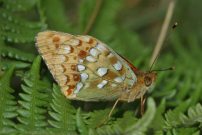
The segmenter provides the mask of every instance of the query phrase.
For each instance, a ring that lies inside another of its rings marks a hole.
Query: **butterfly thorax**
[[[129,91],[122,95],[121,100],[124,101],[130,102],[134,101],[134,100],[142,97],[148,89],[152,88],[152,87],[154,84],[156,77],[156,73],[152,72],[146,72],[136,71],[135,73],[137,77],[137,81]]]

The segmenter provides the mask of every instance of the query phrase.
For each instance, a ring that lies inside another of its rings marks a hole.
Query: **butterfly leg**
[[[114,104],[108,116],[108,118],[110,118],[112,114],[113,111],[118,103],[120,99],[119,97]]]
[[[141,97],[141,115],[145,114],[144,113],[144,107],[145,101],[146,97],[145,99],[143,94]]]
[[[101,120],[100,124],[98,124],[97,128],[105,124],[106,122],[107,124],[107,122],[110,118],[112,114],[113,111],[118,103],[118,102],[120,99],[119,97],[114,104],[111,110],[110,111],[110,112],[106,118],[102,121]]]

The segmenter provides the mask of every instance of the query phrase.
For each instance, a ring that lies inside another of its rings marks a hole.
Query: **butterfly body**
[[[140,98],[154,82],[156,74],[152,72],[145,73],[138,70],[130,63],[124,59],[115,52],[108,46],[92,36],[73,35],[65,33],[52,31],[45,31],[39,33],[36,38],[36,45],[47,66],[58,84],[59,84],[64,95],[69,99],[75,100],[90,101],[112,101],[118,99],[118,98],[123,101],[131,102],[138,98]],[[146,81],[149,81],[148,85],[146,85]]]

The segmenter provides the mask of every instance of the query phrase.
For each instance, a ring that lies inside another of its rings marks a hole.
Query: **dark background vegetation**
[[[53,79],[37,52],[34,39],[38,32],[48,29],[75,34],[84,34],[89,21],[90,17],[95,10],[95,4],[101,0],[0,0],[0,104],[0,134],[44,134],[99,135],[141,135],[145,134],[152,135],[199,135],[201,131],[202,115],[201,97],[202,93],[202,59],[201,48],[202,36],[202,7],[202,0],[176,0],[175,9],[161,53],[155,65],[155,69],[173,66],[177,68],[173,71],[159,72],[155,88],[147,93],[146,110],[144,115],[140,116],[139,112],[140,104],[139,100],[132,103],[120,103],[114,112],[111,119],[106,123],[100,124],[105,119],[111,108],[113,103],[103,102],[95,103],[73,102],[66,99],[60,92],[59,87],[55,84]],[[88,34],[93,36],[106,43],[119,53],[127,58],[138,68],[145,71],[149,69],[149,61],[159,35],[160,31],[166,12],[170,0],[102,0],[99,12]],[[174,29],[171,28],[176,21],[179,25]]]

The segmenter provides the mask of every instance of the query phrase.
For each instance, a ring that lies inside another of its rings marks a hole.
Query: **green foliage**
[[[172,111],[167,112],[166,115],[166,121],[167,127],[165,129],[169,131],[167,132],[175,132],[181,134],[187,134],[185,135],[194,134],[192,133],[200,134],[197,132],[201,129],[202,117],[202,108],[201,104],[198,103],[197,105],[188,109],[187,116],[181,112],[179,108],[178,108]],[[196,126],[193,125],[195,124]]]
[[[183,114],[180,115],[180,120],[182,124],[186,126],[193,125],[196,123],[200,123],[201,125],[202,121],[202,108],[201,104],[197,104],[195,107],[189,108],[187,114],[189,116],[187,116]]]
[[[13,74],[14,68],[12,65],[9,70],[5,72],[5,74],[1,77],[0,82],[0,104],[1,102],[0,109],[0,134],[4,134],[13,133],[15,130],[15,124],[12,120],[13,117],[14,119],[17,115],[16,109],[17,109],[16,103],[15,101],[15,97],[11,94],[15,91],[10,87],[11,78]]]
[[[53,29],[55,30],[67,32],[72,31],[73,27],[71,27],[71,24],[68,18],[65,13],[65,8],[63,2],[60,0],[56,0],[58,1],[54,0],[50,1],[51,0],[44,0],[40,2],[41,12],[41,16],[44,21],[45,19],[49,27],[49,29]]]
[[[153,99],[150,99],[149,97],[148,102],[148,107],[147,111],[142,118],[137,121],[138,122],[134,124],[129,126],[128,127],[125,134],[130,135],[134,134],[137,135],[143,135],[146,130],[147,132],[147,129],[151,123],[154,117],[156,110],[156,109]]]
[[[53,86],[53,90],[52,101],[50,105],[51,105],[51,110],[49,112],[51,119],[49,120],[48,121],[51,126],[55,128],[60,132],[66,133],[73,134],[74,131],[75,133],[76,127],[76,121],[74,115],[75,117],[76,112],[75,108],[71,105],[71,102],[64,97],[60,91],[60,88],[58,86],[54,85]]]
[[[197,22],[201,21],[200,17],[196,17],[201,10],[192,7],[202,4],[199,0],[193,2],[183,1],[178,2],[173,21],[186,20],[186,23],[179,22],[179,27],[171,31],[167,39],[161,54],[156,64],[156,68],[168,67],[173,65],[176,67],[175,71],[169,72],[159,72],[157,78],[155,88],[147,93],[147,96],[152,97],[147,99],[146,111],[143,116],[139,116],[139,104],[138,100],[131,103],[123,103],[116,107],[115,111],[110,119],[106,119],[112,107],[105,103],[94,103],[86,109],[86,105],[91,104],[78,101],[71,101],[66,99],[62,94],[59,87],[55,84],[48,70],[39,56],[35,47],[34,38],[38,32],[47,29],[62,31],[75,34],[83,34],[95,9],[97,0],[82,0],[78,1],[70,0],[57,0],[53,1],[45,0],[0,0],[0,134],[32,134],[37,135],[46,134],[53,135],[57,134],[64,135],[68,134],[73,135],[81,134],[82,135],[142,135],[146,134],[151,135],[170,135],[174,134],[185,135],[197,135],[201,134],[202,120],[202,107],[201,102],[202,88],[201,77],[202,79],[201,46],[201,29]],[[151,2],[135,1],[129,0],[125,1],[121,0],[99,0],[101,4],[98,14],[88,34],[100,39],[129,60],[140,69],[144,70],[148,70],[148,64],[157,36],[167,7],[167,3],[158,1],[159,7]],[[194,29],[188,25],[193,23]],[[186,11],[182,9],[191,9]]]
[[[19,115],[17,118],[19,122],[19,123],[16,128],[21,131],[25,132],[28,131],[28,133],[29,133],[36,129],[41,129],[47,126],[48,125],[45,114],[47,113],[47,109],[45,109],[49,106],[48,101],[48,99],[50,96],[48,89],[49,88],[49,84],[48,83],[41,80],[40,79],[40,67],[41,59],[38,55],[34,61],[32,65],[31,69],[25,76],[23,84],[21,85],[23,92],[19,93],[20,99],[18,102],[19,103],[19,107],[17,111]]]
[[[30,14],[24,15],[19,15],[15,12],[28,11],[33,8],[33,7],[37,1],[35,0],[30,1],[30,4],[29,2],[25,2],[22,0],[18,0],[14,1],[10,0],[3,0],[5,1],[1,1],[2,5],[1,10],[1,14],[0,18],[1,22],[0,24],[1,30],[1,35],[6,41],[16,43],[26,43],[32,41],[34,41],[34,38],[37,32],[43,28],[44,26],[45,25],[40,22],[36,22],[29,20],[27,15],[29,15]]]
[[[35,35],[40,31],[45,28],[46,28],[46,24],[45,24],[39,20],[35,21],[36,17],[37,19],[37,14],[33,13],[33,10],[35,6],[38,1],[36,0],[32,0],[28,2],[27,2],[23,0],[1,0],[0,15],[0,55],[9,59],[10,59],[15,65],[16,61],[20,64],[24,65],[24,62],[32,62],[34,58],[35,54],[33,43]],[[9,66],[5,62],[3,65],[1,62],[1,67],[5,68]],[[33,16],[33,18],[28,17],[31,13]],[[20,66],[20,68],[25,68],[28,66]],[[24,47],[30,45],[33,47]]]
[[[96,135],[117,134],[131,135],[135,134],[139,135],[143,135],[152,121],[154,117],[156,108],[153,99],[149,98],[148,101],[148,109],[144,116],[140,119],[135,118],[132,112],[130,111],[125,112],[122,118],[113,119],[115,118],[113,118],[109,120],[106,119],[110,110],[108,109],[91,112],[87,115],[89,116],[87,117],[82,118],[81,114],[80,109],[78,109],[76,117],[77,119],[77,124],[79,132],[82,135],[88,135],[86,134],[92,135],[96,134]],[[85,125],[85,121],[86,123],[88,125]],[[87,119],[86,121],[83,119]]]

